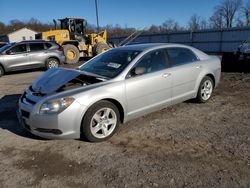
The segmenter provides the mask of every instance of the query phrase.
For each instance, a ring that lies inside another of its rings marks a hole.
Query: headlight
[[[56,99],[49,101],[47,101],[41,105],[40,112],[40,114],[52,114],[59,113],[66,109],[68,107],[73,103],[75,99],[72,97],[63,97],[65,98]]]

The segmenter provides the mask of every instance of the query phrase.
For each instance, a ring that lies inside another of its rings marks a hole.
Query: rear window
[[[30,51],[37,51],[44,50],[44,44],[42,43],[31,43],[29,44],[30,46]]]

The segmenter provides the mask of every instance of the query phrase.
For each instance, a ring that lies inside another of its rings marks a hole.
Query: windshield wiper
[[[79,72],[81,72],[88,76],[94,77],[103,81],[106,80],[110,79],[110,78],[99,75],[92,73],[84,71],[79,70],[81,71]]]

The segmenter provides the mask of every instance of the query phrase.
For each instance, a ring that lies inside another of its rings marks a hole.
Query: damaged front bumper
[[[39,114],[36,109],[40,107],[30,104],[21,100],[21,97],[19,100],[19,107],[17,111],[17,115],[20,125],[33,134],[44,138],[51,139],[76,139],[80,138],[82,118],[85,112],[86,108],[80,104],[76,101],[70,105],[67,109],[58,114]]]

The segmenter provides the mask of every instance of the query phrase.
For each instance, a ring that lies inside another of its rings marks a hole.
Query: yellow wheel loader
[[[107,31],[105,30],[99,33],[93,33],[87,34],[86,29],[87,23],[85,19],[75,18],[66,18],[62,19],[59,19],[60,23],[60,29],[57,29],[57,24],[54,19],[55,26],[55,30],[48,31],[40,33],[36,35],[36,39],[38,39],[54,41],[63,47],[64,53],[66,57],[66,63],[70,63],[70,64],[78,62],[80,57],[92,57],[109,49],[110,48],[107,42]]]

